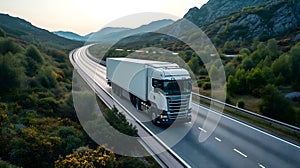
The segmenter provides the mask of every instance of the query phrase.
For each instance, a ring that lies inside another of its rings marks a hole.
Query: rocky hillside
[[[196,7],[190,9],[187,14],[183,17],[191,21],[196,24],[196,25],[201,26],[214,20],[217,18],[224,16],[236,11],[241,10],[245,7],[254,6],[258,6],[267,3],[275,3],[281,0],[209,0],[206,4],[201,7],[200,9]]]
[[[260,40],[267,40],[274,37],[280,40],[286,38],[293,42],[300,41],[300,1],[285,0],[277,3],[268,4],[261,6],[244,8],[239,11],[223,17],[217,19],[212,22],[201,27],[212,40],[217,44],[221,44],[225,42],[234,40],[238,41],[247,40],[251,40],[255,37],[259,37]]]

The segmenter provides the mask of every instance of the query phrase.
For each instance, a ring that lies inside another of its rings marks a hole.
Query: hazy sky
[[[147,12],[160,12],[170,14],[181,18],[191,7],[200,7],[209,0],[0,0],[0,13],[6,13],[12,16],[23,18],[38,27],[46,29],[50,31],[63,30],[72,31],[79,34],[84,35],[94,31],[97,31],[104,26],[113,21],[119,18],[136,13]],[[129,23],[126,25],[120,25],[118,26],[132,27],[137,26]]]

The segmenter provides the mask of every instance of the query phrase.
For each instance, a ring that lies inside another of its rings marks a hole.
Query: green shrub
[[[209,82],[205,82],[202,84],[202,88],[205,90],[211,89],[211,83]]]
[[[236,106],[240,108],[244,108],[245,106],[245,102],[242,100],[238,100]]]

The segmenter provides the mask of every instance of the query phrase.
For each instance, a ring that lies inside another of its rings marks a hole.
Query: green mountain
[[[29,42],[36,43],[36,44],[40,43],[54,47],[65,48],[74,48],[79,46],[83,44],[82,43],[77,41],[70,40],[56,35],[46,30],[37,27],[33,25],[27,21],[20,18],[10,16],[6,14],[0,14],[0,28],[2,29],[9,35],[17,37]]]

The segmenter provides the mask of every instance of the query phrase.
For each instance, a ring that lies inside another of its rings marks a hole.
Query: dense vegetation
[[[238,95],[250,95],[256,98],[260,98],[262,102],[258,105],[259,109],[259,112],[269,117],[292,124],[300,126],[299,102],[295,98],[294,101],[284,98],[284,93],[286,93],[300,90],[299,72],[300,68],[300,45],[298,44],[292,47],[289,52],[282,52],[278,49],[276,39],[271,39],[266,43],[261,42],[256,46],[253,47],[257,48],[250,53],[248,49],[244,48],[240,50],[240,55],[228,62],[225,67],[227,77],[227,91],[230,97],[234,97]]]
[[[110,151],[106,150],[92,141],[84,131],[78,121],[74,110],[71,92],[72,84],[72,74],[73,70],[68,58],[67,51],[51,48],[42,43],[36,44],[32,44],[15,37],[10,36],[0,29],[0,132],[0,144],[1,148],[0,153],[0,165],[7,166],[15,165],[25,167],[60,167],[79,166],[84,167],[88,165],[92,167],[124,167],[130,164],[140,167],[151,167],[155,166],[154,162],[148,159],[130,158],[117,155]],[[116,109],[112,110],[105,109],[107,121],[115,121],[117,116],[117,121],[124,124],[118,126],[112,122],[113,125],[126,134],[136,136],[137,132]]]

